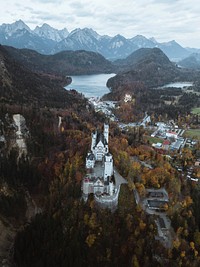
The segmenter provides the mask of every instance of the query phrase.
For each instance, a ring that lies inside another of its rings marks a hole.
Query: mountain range
[[[82,29],[78,28],[69,33],[67,29],[58,30],[44,23],[41,27],[38,26],[32,31],[21,19],[11,24],[2,24],[0,27],[0,43],[3,45],[7,45],[19,48],[27,48],[35,50],[40,53],[45,54],[54,54],[66,50],[83,50],[97,52],[101,54],[106,58],[110,60],[113,60],[125,58],[133,52],[141,48],[152,48],[156,47],[161,49],[171,60],[177,61],[187,57],[192,53],[199,50],[197,49],[184,48],[174,40],[169,42],[161,43],[157,42],[153,37],[149,39],[141,35],[138,35],[132,38],[126,38],[119,34],[113,37],[106,35],[100,35],[92,29],[86,28]]]

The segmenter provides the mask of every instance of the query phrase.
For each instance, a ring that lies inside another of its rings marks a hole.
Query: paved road
[[[116,169],[115,167],[114,169],[114,173],[116,184],[116,186],[118,186],[122,184],[126,184],[127,182],[127,180],[126,180],[120,175]]]

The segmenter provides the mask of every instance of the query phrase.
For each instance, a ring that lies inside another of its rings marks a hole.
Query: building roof
[[[101,181],[103,180],[98,177],[94,183],[94,186],[101,187],[105,186],[104,185],[103,181]]]
[[[87,160],[95,160],[95,155],[92,153],[91,153],[87,156]]]
[[[163,198],[164,196],[163,192],[158,192],[154,191],[156,192],[148,192],[148,197],[155,198]]]
[[[163,218],[159,217],[158,220],[158,221],[160,225],[161,229],[166,229],[166,227],[165,222]]]
[[[150,208],[155,208],[162,209],[166,203],[167,205],[168,203],[168,201],[162,200],[147,200],[147,202]]]
[[[182,143],[183,142],[179,140],[171,144],[171,148],[173,149],[177,149],[177,150],[181,147]]]
[[[167,134],[177,135],[177,133],[172,131],[168,131],[170,132],[167,132]]]
[[[104,145],[108,145],[107,141],[103,133],[97,133],[96,144],[94,145],[96,145],[101,141]]]
[[[169,140],[165,140],[163,143],[163,145],[170,145],[170,141]]]

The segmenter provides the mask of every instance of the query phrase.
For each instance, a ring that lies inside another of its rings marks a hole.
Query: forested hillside
[[[43,55],[33,50],[25,49],[18,49],[11,47],[5,46],[5,48],[15,60],[22,64],[29,69],[34,72],[44,73],[54,75],[60,75],[64,76],[73,75],[94,74],[101,73],[110,73],[115,72],[115,68],[113,64],[98,53],[81,50],[75,51],[65,51],[58,53],[54,55]]]
[[[6,235],[0,234],[0,264],[20,267],[95,266],[103,267],[119,266],[136,267],[167,266],[198,267],[200,263],[200,248],[199,185],[185,179],[175,168],[175,163],[179,164],[183,169],[193,165],[200,148],[199,143],[192,149],[185,148],[181,154],[174,152],[169,158],[151,147],[147,138],[148,130],[142,126],[138,126],[122,131],[118,126],[117,122],[110,122],[109,148],[113,156],[116,168],[123,177],[127,180],[127,184],[121,186],[118,208],[112,212],[107,209],[101,209],[96,205],[92,194],[87,202],[83,201],[81,192],[82,180],[85,174],[85,159],[90,146],[92,132],[97,128],[101,129],[106,120],[104,114],[95,112],[93,107],[80,95],[76,91],[66,92],[61,85],[64,80],[53,72],[49,75],[40,65],[40,73],[34,73],[28,69],[16,62],[8,51],[0,47],[1,100],[0,113],[0,230]],[[124,88],[129,93],[133,93],[131,102],[123,103],[116,111],[123,119],[141,119],[147,109],[153,111],[151,115],[153,123],[157,120],[168,119],[174,116],[178,123],[193,123],[198,125],[198,117],[186,114],[197,99],[194,94],[182,95],[176,105],[170,105],[162,111],[164,99],[180,94],[179,88],[170,95],[169,91],[151,91],[141,76],[141,80],[128,81],[124,75],[124,82],[113,90],[117,97],[122,97]],[[143,197],[145,193],[145,188],[157,188],[165,187],[169,195],[169,203],[165,206],[165,210],[171,221],[172,226],[171,231],[172,239],[166,247],[158,237],[158,230],[155,220],[155,216],[148,215],[141,206],[136,204],[133,190],[137,189],[139,196]],[[14,120],[14,115],[21,115],[24,131],[20,131]],[[20,146],[18,141],[24,138],[27,148],[27,153],[20,154]],[[200,178],[199,168],[194,173]],[[151,63],[144,68],[151,69]],[[155,75],[154,80],[158,81],[159,77]]]

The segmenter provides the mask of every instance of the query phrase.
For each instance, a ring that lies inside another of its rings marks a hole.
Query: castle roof
[[[91,153],[87,156],[87,160],[95,160],[95,155],[92,153]]]
[[[104,155],[106,156],[111,156],[113,155],[109,152]]]
[[[95,143],[96,146],[100,141],[104,144],[102,145],[108,145],[107,141],[104,135],[105,134],[99,133],[97,133],[96,145]]]

